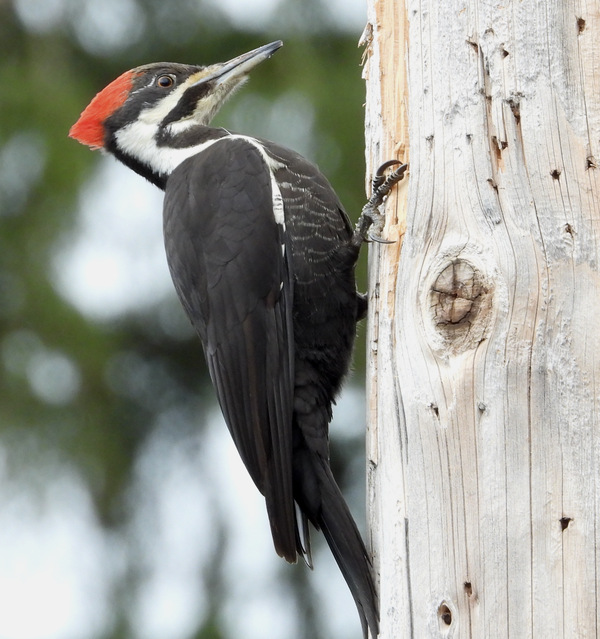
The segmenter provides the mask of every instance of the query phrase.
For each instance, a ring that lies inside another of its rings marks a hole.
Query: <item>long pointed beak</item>
[[[199,84],[211,81],[216,81],[217,85],[233,78],[244,76],[253,68],[261,62],[272,56],[274,52],[284,45],[281,39],[273,42],[236,57],[229,61],[215,66],[214,70],[209,70],[209,74],[200,79],[191,86],[195,86]]]

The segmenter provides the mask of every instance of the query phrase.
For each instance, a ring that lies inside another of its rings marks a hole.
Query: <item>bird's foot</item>
[[[384,215],[379,212],[379,208],[390,191],[405,175],[408,165],[396,160],[391,160],[381,165],[376,172],[372,184],[372,194],[362,211],[354,231],[353,243],[359,246],[364,241],[368,242],[372,241],[385,244],[394,243],[381,237],[385,219]],[[397,169],[386,175],[385,171],[390,167],[400,164]]]

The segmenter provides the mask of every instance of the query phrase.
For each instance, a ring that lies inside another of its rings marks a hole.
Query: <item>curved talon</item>
[[[381,198],[385,196],[395,184],[403,178],[408,166],[407,164],[397,160],[391,160],[382,164],[375,173],[372,183],[373,192],[378,194]],[[385,169],[398,164],[402,165],[386,177],[385,174]]]
[[[385,170],[391,166],[402,163],[398,160],[394,159],[395,160],[390,160],[380,165],[376,171],[374,177],[372,181],[372,185],[373,191],[377,190],[385,181]]]
[[[385,170],[391,166],[398,164],[402,164],[401,160],[394,159],[385,162],[379,166],[375,173],[375,177],[382,177],[384,174]]]
[[[369,232],[367,238],[366,242],[375,242],[381,244],[392,244],[396,243],[396,240],[387,240],[381,237],[382,236],[375,235]]]
[[[391,173],[388,177],[388,179],[393,179],[395,182],[400,180],[403,179],[405,173],[408,167],[408,163],[403,163],[400,167]]]

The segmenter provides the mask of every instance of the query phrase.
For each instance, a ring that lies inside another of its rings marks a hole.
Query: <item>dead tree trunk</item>
[[[600,158],[600,3],[596,0],[369,0],[369,22],[363,38],[366,49],[368,167],[395,157],[409,162],[409,179],[388,199],[385,238],[403,240],[388,246],[372,246],[369,331],[369,488],[372,543],[380,582],[382,639],[443,637],[483,639],[600,637],[600,327],[600,184],[596,158]]]

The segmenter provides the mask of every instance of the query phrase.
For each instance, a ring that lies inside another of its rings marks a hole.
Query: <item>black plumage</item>
[[[209,68],[166,63],[141,66],[121,75],[93,99],[69,134],[92,148],[102,148],[164,190],[164,236],[169,267],[178,295],[202,342],[208,367],[225,420],[245,465],[265,499],[276,552],[292,563],[300,555],[312,566],[308,522],[322,530],[356,602],[365,636],[378,634],[378,601],[369,555],[330,469],[328,435],[332,404],[349,367],[357,321],[365,315],[366,299],[356,291],[354,271],[360,248],[371,224],[378,219],[377,206],[406,169],[404,165],[385,180],[381,170],[377,175],[374,192],[354,232],[334,191],[319,170],[297,153],[269,142],[207,126],[225,99],[243,82],[249,70],[282,46],[278,41]]]
[[[164,230],[168,263],[178,294],[203,343],[208,366],[226,422],[247,469],[265,498],[276,551],[289,561],[295,561],[297,554],[308,555],[306,523],[296,520],[294,500],[311,523],[323,531],[357,603],[362,620],[375,634],[377,627],[377,602],[368,554],[329,467],[328,426],[332,413],[331,405],[349,365],[357,321],[365,310],[364,298],[356,293],[354,269],[359,249],[351,243],[352,229],[337,197],[318,169],[296,154],[271,143],[235,136],[226,136],[179,165],[165,183]],[[281,193],[285,224],[278,223],[273,214],[273,177]]]

